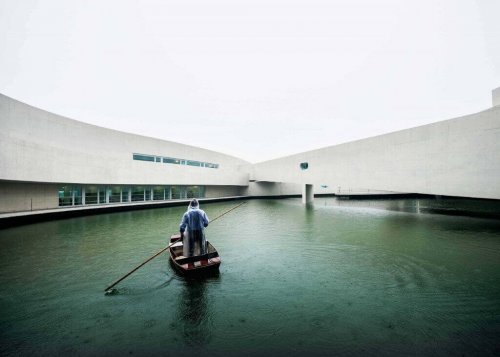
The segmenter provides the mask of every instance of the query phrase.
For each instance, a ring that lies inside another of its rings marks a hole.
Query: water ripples
[[[475,354],[496,350],[500,310],[500,247],[498,226],[473,220],[383,210],[379,204],[372,207],[356,207],[352,201],[344,206],[321,205],[304,208],[298,200],[254,200],[209,226],[206,235],[222,256],[220,275],[205,279],[186,279],[176,274],[169,265],[167,254],[156,258],[117,286],[118,296],[103,296],[102,289],[112,281],[139,264],[164,246],[168,233],[176,228],[182,209],[155,210],[45,223],[42,230],[29,226],[3,232],[0,271],[0,301],[3,315],[0,321],[3,335],[13,340],[30,339],[38,343],[49,335],[61,353],[66,344],[64,336],[72,335],[74,346],[122,345],[135,355],[134,343],[144,346],[167,346],[176,352],[219,354],[223,351],[257,354],[273,353],[338,355]],[[11,344],[3,349],[7,355],[22,351],[35,354],[36,349],[29,344],[18,347]],[[205,207],[208,213],[225,211],[234,204],[219,203]],[[164,221],[176,222],[165,228]],[[39,231],[47,233],[39,240]]]

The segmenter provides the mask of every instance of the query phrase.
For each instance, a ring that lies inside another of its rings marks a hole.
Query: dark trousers
[[[188,232],[189,242],[189,256],[193,256],[194,254],[195,245],[199,245],[200,247],[200,255],[206,254],[206,245],[204,236],[203,231],[199,230],[191,230]]]

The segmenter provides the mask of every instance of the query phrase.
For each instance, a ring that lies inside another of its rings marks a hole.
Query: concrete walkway
[[[25,211],[5,213],[0,213],[0,228],[33,223],[41,221],[45,221],[55,219],[90,215],[102,213],[118,212],[123,211],[144,209],[177,206],[187,206],[192,199],[177,199],[179,200],[157,201],[146,201],[127,203],[96,204],[83,206],[65,206],[52,209]],[[200,204],[206,203],[247,199],[249,196],[230,196],[232,197],[212,198],[198,198]]]

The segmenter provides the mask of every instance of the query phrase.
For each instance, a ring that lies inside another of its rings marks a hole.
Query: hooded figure
[[[184,233],[187,227],[187,242],[184,242],[184,246],[188,245],[188,256],[194,256],[195,246],[199,246],[200,256],[207,253],[205,237],[204,236],[204,228],[208,226],[209,220],[205,212],[199,208],[199,202],[194,198],[190,203],[187,210],[183,215],[180,226],[180,234],[184,239]]]

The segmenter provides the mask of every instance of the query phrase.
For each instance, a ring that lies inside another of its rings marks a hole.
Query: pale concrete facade
[[[310,202],[314,194],[333,194],[351,191],[416,193],[479,198],[500,199],[500,87],[493,91],[493,107],[480,113],[329,147],[255,164],[224,154],[191,146],[117,131],[86,124],[38,109],[0,94],[0,212],[14,212],[56,208],[59,204],[58,191],[62,185],[85,185],[150,185],[148,197],[153,196],[153,185],[203,185],[205,198],[303,195],[305,202]],[[133,154],[153,155],[158,159],[168,157],[217,164],[215,168],[133,160]],[[104,204],[111,202],[107,192]],[[86,205],[84,192],[81,199]]]
[[[314,184],[316,188],[328,186],[327,192],[350,189],[373,190],[496,199],[500,199],[500,107],[497,106],[482,112],[471,115],[348,143],[315,150],[253,165],[252,178],[265,181],[296,182],[304,184]],[[303,171],[300,167],[300,163],[307,163],[309,167]]]
[[[85,185],[118,185],[131,187],[135,185],[176,185],[185,187],[191,185],[203,185],[205,189],[205,197],[241,196],[248,188],[248,175],[250,163],[240,159],[216,152],[182,144],[107,129],[83,123],[38,109],[0,94],[0,145],[0,212],[13,212],[55,208],[59,206],[58,190],[63,185],[80,185],[82,191],[80,204],[85,205]],[[133,153],[198,161],[217,164],[217,168],[178,165],[134,160]],[[106,198],[102,203],[109,203],[109,198],[107,193]],[[130,201],[130,190],[127,199]]]
[[[54,208],[58,206],[58,198],[57,194],[58,184],[11,182],[4,182],[0,184],[0,212],[12,212],[25,211],[40,210]]]
[[[63,117],[38,109],[4,96],[0,94],[0,118],[1,122],[0,141],[2,147],[0,159],[0,180],[24,181],[54,183],[127,184],[155,185],[164,183],[189,185],[194,184],[247,186],[249,162],[220,153],[195,147],[94,126]],[[132,160],[133,153],[147,154],[217,163],[219,169],[202,168],[183,165],[172,165]]]
[[[500,87],[495,89],[492,92],[492,105],[493,107],[498,106],[500,106]]]
[[[205,197],[208,198],[233,197],[238,196],[245,196],[247,191],[247,186],[206,186],[205,191]]]
[[[301,185],[297,183],[285,182],[273,182],[259,181],[257,182],[249,182],[248,188],[245,192],[245,196],[256,197],[262,197],[264,196],[275,197],[297,195],[301,194]]]

